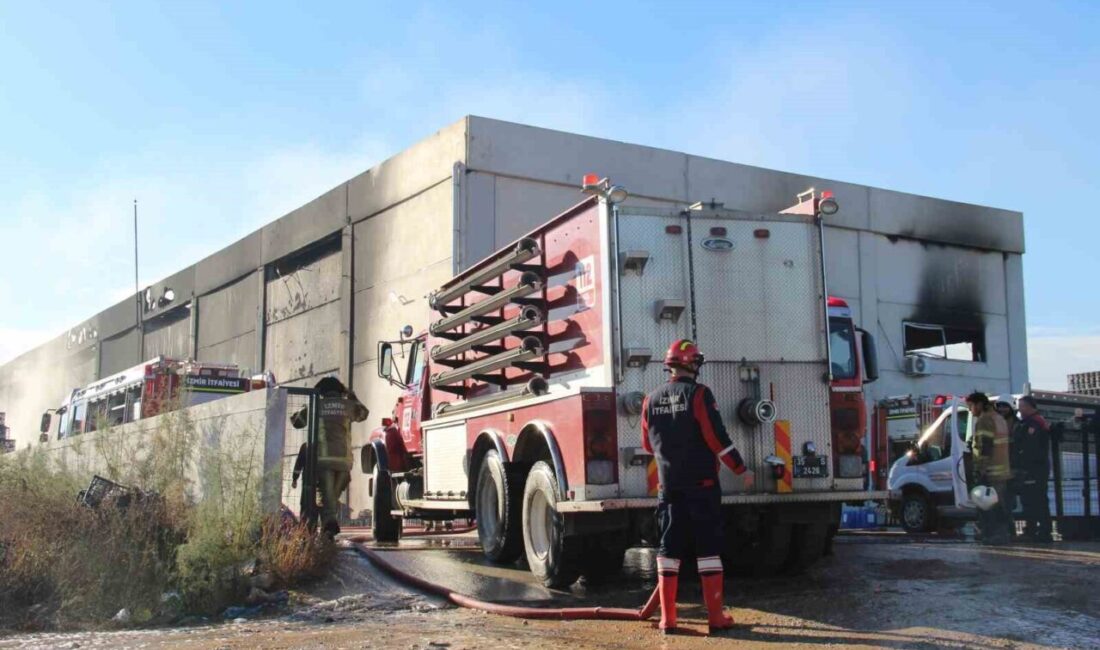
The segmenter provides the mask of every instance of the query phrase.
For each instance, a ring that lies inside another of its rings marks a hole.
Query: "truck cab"
[[[868,455],[865,445],[867,410],[863,386],[878,379],[877,357],[872,335],[854,324],[851,307],[842,299],[831,295],[828,299],[829,340],[831,371],[830,394],[831,427],[834,452],[834,473],[839,476],[862,476],[867,474],[865,465]]]

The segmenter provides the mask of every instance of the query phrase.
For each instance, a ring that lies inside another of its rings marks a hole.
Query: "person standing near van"
[[[975,420],[972,447],[974,470],[977,483],[995,489],[998,499],[997,504],[988,510],[979,510],[979,518],[983,544],[1007,544],[1010,539],[1011,516],[1008,510],[1008,495],[1007,484],[1011,476],[1009,464],[1009,432],[1004,418],[993,408],[987,395],[980,392],[974,392],[965,399],[972,416]]]
[[[1018,480],[1026,524],[1024,536],[1032,541],[1047,543],[1052,542],[1052,526],[1048,494],[1048,481],[1050,470],[1050,427],[1043,417],[1039,414],[1034,400],[1030,395],[1019,398],[1019,407],[1022,418],[1016,425],[1014,432],[1014,442],[1017,448]]]

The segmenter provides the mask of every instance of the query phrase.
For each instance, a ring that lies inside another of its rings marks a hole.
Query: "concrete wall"
[[[258,484],[266,511],[275,511],[281,499],[284,442],[287,401],[285,391],[273,389],[234,396],[186,409],[186,414],[171,413],[108,429],[49,442],[42,449],[88,481],[97,474],[126,485],[138,485],[138,475],[147,469],[151,454],[159,449],[155,439],[159,436],[166,440],[187,437],[195,442],[186,467],[186,475],[195,499],[216,488],[210,484],[214,478],[209,470],[221,460],[239,469],[250,464],[261,479]]]
[[[904,393],[1020,388],[1027,375],[1022,275],[1023,231],[1021,214],[736,164],[679,153],[469,116],[453,124],[220,251],[148,288],[154,303],[143,308],[144,334],[134,328],[135,302],[129,298],[79,324],[61,337],[0,367],[0,403],[21,446],[36,438],[38,417],[45,408],[57,406],[71,389],[135,364],[154,352],[236,364],[252,373],[271,369],[280,382],[310,384],[325,373],[343,377],[372,411],[369,420],[353,429],[357,446],[391,409],[397,391],[376,377],[376,341],[395,338],[403,324],[422,331],[427,325],[426,293],[452,275],[578,201],[582,174],[604,174],[631,191],[630,203],[674,209],[701,200],[716,200],[733,209],[770,212],[792,205],[796,193],[812,186],[834,190],[842,211],[829,219],[827,246],[830,292],[848,299],[861,325],[877,336],[884,376],[870,389],[873,397]],[[986,331],[987,363],[932,361],[933,377],[916,379],[900,373],[902,322],[935,317],[978,323]],[[363,508],[358,469],[353,476],[352,512]],[[155,301],[171,287],[176,299],[164,304]]]

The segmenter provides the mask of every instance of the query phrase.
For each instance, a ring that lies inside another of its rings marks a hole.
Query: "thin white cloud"
[[[1030,381],[1033,387],[1040,389],[1064,391],[1068,389],[1067,374],[1100,370],[1100,334],[1080,334],[1059,336],[1028,336],[1028,357]]]

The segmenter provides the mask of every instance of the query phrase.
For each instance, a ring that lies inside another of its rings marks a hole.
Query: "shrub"
[[[226,430],[224,422],[197,427],[184,409],[161,416],[154,432],[138,432],[132,426],[102,430],[76,441],[64,455],[38,448],[0,456],[0,627],[70,627],[108,620],[123,607],[131,610],[137,623],[155,617],[165,592],[178,591],[186,611],[211,615],[247,596],[252,571],[270,572],[277,586],[290,586],[325,572],[334,555],[332,544],[296,525],[285,526],[278,517],[265,520],[261,499],[263,482],[263,434],[249,430]],[[118,483],[148,491],[152,496],[133,500],[127,507],[109,498],[94,509],[77,503],[77,492],[86,486],[93,472]],[[196,488],[201,488],[201,499],[195,499]]]

